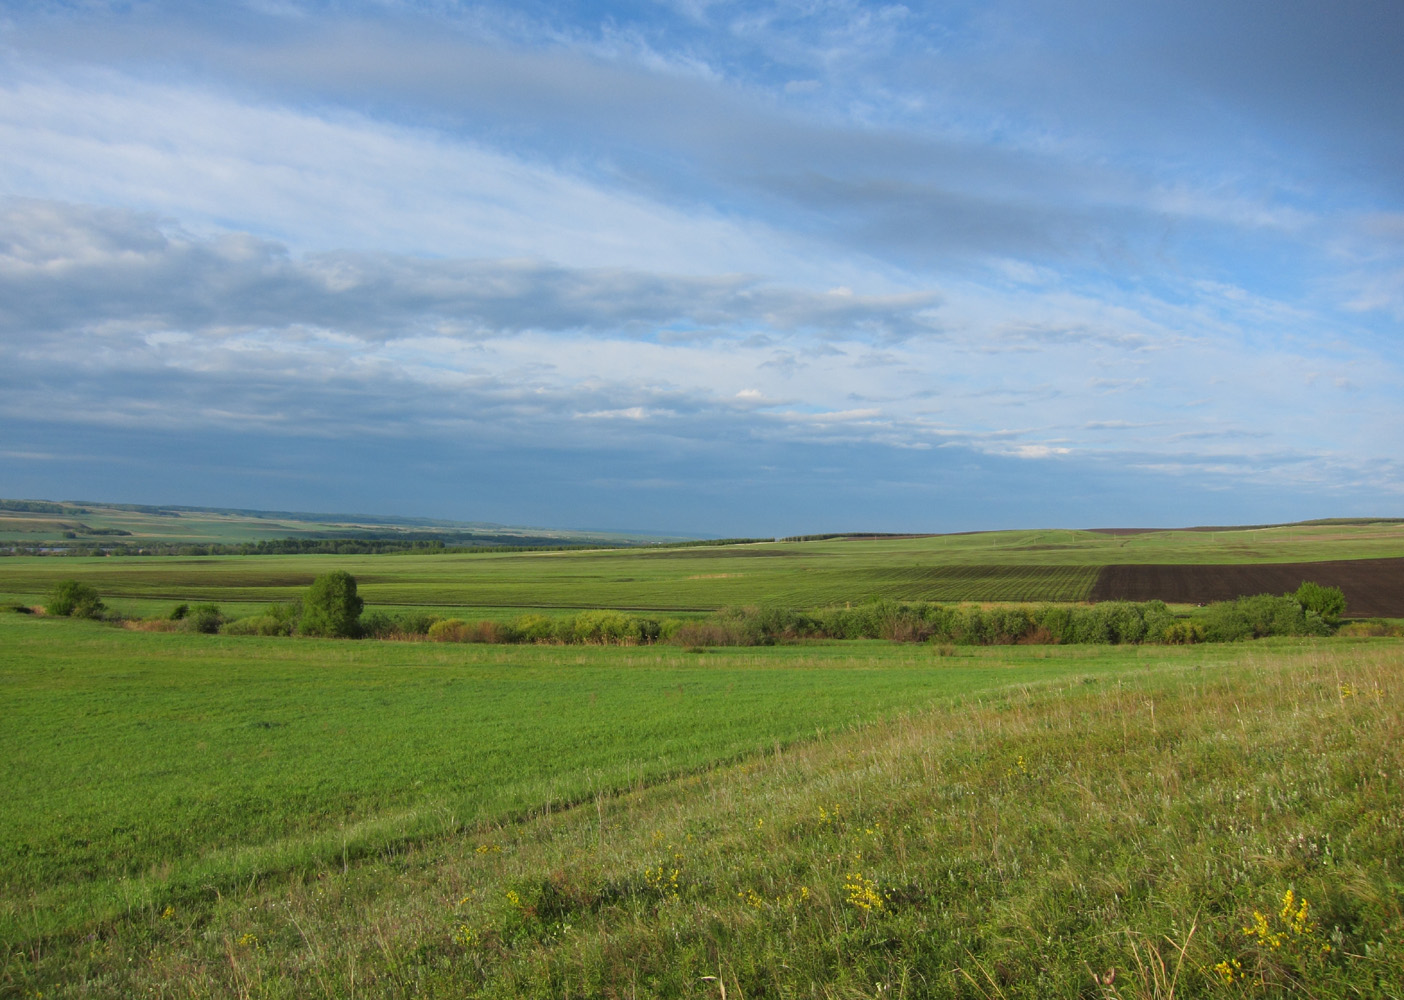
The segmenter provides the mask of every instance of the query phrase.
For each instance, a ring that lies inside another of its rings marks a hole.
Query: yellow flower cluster
[[[649,888],[662,894],[676,897],[679,893],[679,881],[681,872],[679,868],[666,868],[662,864],[657,868],[646,868],[644,873],[645,881]]]
[[[1298,897],[1292,889],[1288,889],[1283,896],[1282,903],[1275,920],[1254,909],[1251,923],[1241,928],[1244,936],[1271,950],[1280,950],[1286,945],[1294,951],[1309,943],[1314,943],[1317,925],[1310,917],[1310,905],[1304,897]],[[1321,954],[1331,953],[1332,946],[1327,942],[1322,942],[1319,948]]]
[[[884,902],[875,882],[867,878],[861,873],[850,873],[845,882],[844,887],[848,894],[848,903],[866,912],[879,911],[884,910]]]
[[[1253,923],[1242,928],[1242,933],[1248,938],[1256,938],[1258,942],[1275,950],[1281,947],[1284,935],[1272,931],[1267,917],[1255,909],[1253,913]]]
[[[1308,937],[1316,933],[1316,925],[1310,918],[1308,901],[1303,897],[1297,897],[1293,889],[1287,889],[1277,918],[1282,930],[1274,931],[1270,925],[1269,918],[1255,909],[1252,923],[1243,928],[1243,934],[1275,949],[1280,948],[1285,940]]]
[[[1293,889],[1288,889],[1284,896],[1280,917],[1283,923],[1287,924],[1294,935],[1309,935],[1315,932],[1316,926],[1309,918],[1309,904],[1305,898],[1300,898],[1300,905],[1297,907]]]
[[[1242,965],[1238,960],[1224,960],[1216,964],[1213,969],[1222,979],[1225,984],[1231,984],[1243,978]]]

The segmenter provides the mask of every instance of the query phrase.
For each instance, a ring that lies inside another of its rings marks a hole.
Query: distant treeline
[[[868,532],[836,532],[830,533],[797,535],[780,538],[780,542],[801,542],[820,541],[836,539],[898,539],[932,537],[926,534]]]
[[[24,544],[14,543],[0,550],[0,555],[120,556],[341,555],[412,553],[429,554],[553,551],[604,548],[633,548],[666,549],[773,542],[773,538],[739,538],[682,541],[644,544],[613,539],[566,541],[554,536],[502,535],[467,532],[396,532],[390,534],[368,530],[350,530],[327,533],[321,537],[293,537],[234,543],[200,543],[148,541],[91,543],[76,536],[131,536],[131,532],[120,529],[95,529],[80,525],[80,530],[64,532],[66,540]]]
[[[573,550],[584,548],[620,547],[620,542],[563,543],[559,538],[519,536],[452,537],[447,541],[441,537],[413,538],[402,534],[389,538],[383,537],[285,538],[236,543],[104,542],[99,545],[82,542],[51,542],[24,545],[16,544],[0,550],[0,555],[105,556],[139,557],[146,556],[243,556],[266,555],[353,555],[409,553],[436,554]]]
[[[661,548],[665,549],[748,544],[771,543],[777,540],[773,538],[732,537],[732,538],[685,540],[651,543],[635,547],[645,547],[651,549]]]
[[[18,500],[10,500],[0,499],[0,510],[27,513],[39,513],[69,515],[80,515],[92,513],[85,508],[44,501]]]

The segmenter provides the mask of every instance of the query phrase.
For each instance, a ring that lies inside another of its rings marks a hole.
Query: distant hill
[[[322,551],[384,551],[402,548],[450,548],[617,547],[698,542],[695,537],[556,529],[392,515],[271,511],[240,508],[115,503],[85,500],[0,499],[0,547],[8,551],[185,551],[189,550],[283,552]]]

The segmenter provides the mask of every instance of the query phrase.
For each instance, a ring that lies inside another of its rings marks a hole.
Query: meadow
[[[366,643],[138,633],[89,623],[8,615],[0,617],[7,718],[0,744],[0,771],[7,794],[0,808],[0,863],[5,889],[0,928],[5,940],[74,930],[144,904],[166,903],[233,889],[253,876],[346,862],[390,845],[580,801],[814,736],[816,732],[860,725],[933,700],[1060,672],[1041,661],[992,668],[979,659],[951,658],[935,671],[933,652],[873,644],[786,647],[765,657],[688,653],[676,648],[451,647],[429,643]],[[1086,669],[1073,660],[1060,669]]]
[[[848,640],[743,648],[474,645],[150,632],[0,610],[0,778],[0,997],[332,996],[1081,997],[1404,996],[1404,646],[1399,639],[1305,638],[1191,646],[961,646]],[[1404,530],[1394,523],[1166,533],[1037,532],[574,552],[223,557],[11,557],[0,560],[0,600],[13,608],[42,603],[59,579],[84,579],[122,615],[164,615],[175,602],[215,600],[230,614],[254,614],[332,568],[355,573],[370,608],[417,608],[470,617],[617,606],[682,616],[745,603],[812,608],[873,600],[1082,600],[1105,565],[1232,565],[1398,558]]]
[[[1398,640],[1273,640],[1214,647],[1010,647],[957,650],[857,642],[698,654],[660,648],[479,647],[256,640],[124,632],[87,623],[4,616],[6,723],[4,993],[16,996],[582,996],[1083,997],[1404,996],[1404,689]]]

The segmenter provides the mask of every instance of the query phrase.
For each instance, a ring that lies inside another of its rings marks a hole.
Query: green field
[[[0,997],[658,996],[990,997],[1404,996],[1404,642],[1337,638],[1201,646],[947,646],[848,641],[698,652],[675,647],[510,646],[242,637],[132,631],[105,624],[0,611],[0,776]],[[61,578],[89,581],[118,613],[162,615],[177,601],[214,600],[236,615],[296,596],[329,568],[353,572],[370,607],[417,607],[468,617],[608,606],[682,615],[740,603],[817,607],[870,600],[1084,600],[1099,567],[1119,561],[1194,564],[1338,560],[1404,555],[1404,526],[1376,524],[1125,535],[1057,531],[581,552],[224,557],[13,557],[0,560],[0,602],[37,605]]]
[[[763,604],[811,608],[882,598],[936,601],[1085,601],[1102,565],[1143,563],[1222,564],[1250,562],[1300,562],[1404,556],[1404,522],[1210,531],[1166,531],[1119,536],[1086,531],[1022,531],[900,539],[825,540],[674,549],[420,555],[177,557],[14,557],[0,560],[0,601],[37,604],[58,580],[73,576],[92,583],[115,609],[132,614],[154,614],[176,601],[205,600],[241,607],[296,596],[319,574],[335,567],[354,574],[369,605],[499,609],[600,607],[665,611],[704,611],[728,605]]]
[[[937,658],[931,650],[878,645],[791,647],[765,655],[690,654],[674,648],[466,647],[419,643],[358,643],[135,633],[94,624],[0,615],[7,721],[0,742],[0,776],[8,793],[0,809],[0,871],[4,871],[3,938],[70,930],[119,914],[136,899],[163,903],[236,887],[253,874],[321,866],[410,838],[472,828],[553,803],[574,802],[881,717],[963,693],[1079,671],[1116,669],[1121,661],[1002,664],[995,668],[981,658]]]
[[[670,648],[487,647],[246,639],[128,632],[92,623],[3,615],[0,843],[4,881],[0,994],[16,996],[720,996],[820,996],[1083,997],[1398,996],[1404,988],[1404,647],[1396,640],[1271,641],[1220,647],[1009,647],[964,650],[851,642],[694,655]],[[1116,968],[1116,992],[1089,992],[1089,971]],[[1278,915],[1288,889],[1313,909]],[[1259,912],[1276,942],[1244,934]]]

